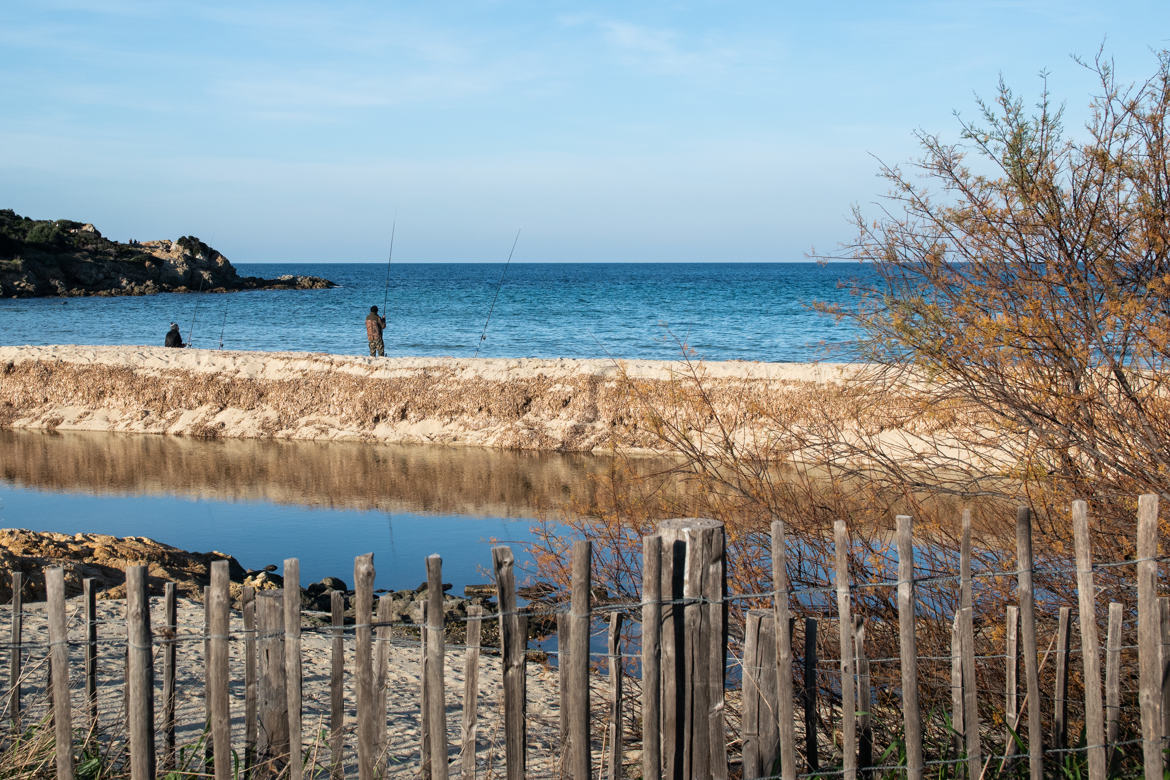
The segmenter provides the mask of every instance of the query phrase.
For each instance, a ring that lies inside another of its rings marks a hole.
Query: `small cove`
[[[520,581],[531,571],[531,559],[523,549],[534,522],[589,503],[597,481],[612,465],[608,457],[577,454],[533,453],[464,448],[259,440],[201,440],[168,436],[0,430],[0,525],[40,531],[145,536],[179,548],[198,551],[218,550],[235,556],[246,568],[259,568],[298,556],[304,583],[335,575],[352,585],[353,556],[374,552],[377,588],[396,589],[415,587],[425,578],[424,557],[435,552],[444,558],[444,579],[460,591],[464,585],[488,581],[492,544],[510,544],[517,556]]]

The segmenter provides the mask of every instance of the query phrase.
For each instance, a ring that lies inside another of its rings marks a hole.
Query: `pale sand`
[[[420,650],[418,640],[400,639],[393,642],[387,673],[387,713],[383,764],[389,777],[417,777],[420,757]],[[176,744],[191,754],[204,726],[203,612],[201,603],[178,599]],[[123,668],[126,643],[125,602],[118,600],[98,600],[99,639],[98,682],[99,717],[106,735],[125,735]],[[329,763],[328,738],[330,698],[331,641],[330,630],[306,630],[302,638],[304,748],[327,770]],[[555,777],[560,755],[558,696],[555,671],[542,663],[530,662],[527,667],[528,758],[531,777]],[[504,753],[500,658],[486,651],[481,655],[478,706],[477,764],[480,776],[502,776]],[[44,601],[24,605],[25,670],[22,696],[26,722],[45,715],[47,699],[45,695],[47,636]],[[447,651],[445,669],[447,732],[452,776],[459,776],[465,649],[454,646]],[[235,611],[231,615],[230,681],[233,748],[242,754],[244,742],[244,649],[242,617]],[[356,701],[354,677],[354,634],[350,626],[345,639],[345,776],[356,776]],[[70,654],[74,727],[81,727],[89,721],[85,703],[84,647],[71,643]],[[161,691],[163,664],[158,628],[163,625],[162,599],[153,598],[151,619],[155,634],[154,670],[156,683],[155,726],[161,729],[163,712]],[[84,605],[79,597],[68,603],[71,642],[84,642]],[[7,669],[9,651],[6,646],[0,654]],[[601,707],[601,687],[593,700]]]
[[[56,346],[0,347],[0,426],[33,429],[111,431],[239,438],[326,439],[403,443],[432,443],[559,451],[654,450],[662,445],[646,419],[671,404],[681,383],[690,384],[693,370],[702,374],[705,389],[723,414],[741,416],[761,407],[801,409],[808,397],[840,384],[856,373],[858,367],[846,364],[797,364],[736,361],[689,364],[679,361],[534,359],[378,358],[310,353],[242,352],[123,346]]]

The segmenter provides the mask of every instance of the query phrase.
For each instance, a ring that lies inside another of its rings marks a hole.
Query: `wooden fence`
[[[1104,647],[1097,636],[1100,616],[1086,504],[1072,505],[1078,618],[1062,606],[1051,645],[1055,646],[1051,719],[1042,710],[1041,639],[1038,635],[1030,513],[1022,508],[1016,517],[1017,569],[1012,572],[1017,602],[1003,610],[1004,642],[994,654],[977,654],[977,635],[986,648],[990,616],[974,604],[970,518],[964,516],[951,654],[942,658],[919,655],[923,579],[916,576],[911,517],[896,518],[897,579],[876,583],[894,592],[896,658],[867,658],[867,634],[881,625],[852,612],[856,599],[848,568],[849,536],[844,521],[834,527],[835,571],[831,586],[837,612],[797,623],[791,615],[802,590],[788,587],[785,527],[777,521],[771,529],[773,590],[766,594],[727,595],[723,527],[706,519],[669,519],[643,541],[642,595],[637,604],[593,604],[590,542],[573,544],[571,595],[566,610],[558,610],[559,753],[541,774],[575,778],[634,776],[646,779],[828,776],[997,776],[1049,777],[1074,762],[1092,780],[1112,775],[1126,755],[1147,779],[1162,778],[1170,727],[1170,599],[1159,598],[1158,497],[1149,494],[1138,501],[1136,558],[1128,562],[1136,580],[1136,611],[1108,604]],[[375,607],[373,555],[355,559],[353,626],[344,625],[341,593],[333,592],[331,625],[321,629],[303,626],[298,560],[286,560],[283,591],[242,591],[242,631],[233,632],[227,562],[212,563],[205,601],[203,691],[176,688],[175,586],[166,584],[162,627],[152,628],[145,567],[129,567],[126,578],[124,706],[129,775],[142,780],[176,770],[176,699],[200,696],[205,704],[207,748],[199,769],[218,778],[286,776],[296,780],[324,765],[331,777],[376,778],[391,772],[380,749],[388,729],[386,668],[391,623],[385,597]],[[518,607],[512,551],[498,546],[492,552],[499,608],[494,615],[468,609],[465,645],[448,648],[440,557],[426,559],[426,601],[421,628],[418,763],[399,771],[430,778],[499,776],[484,757],[478,709],[482,622],[499,621],[504,777],[533,777],[529,770],[527,621],[537,610]],[[33,648],[47,649],[57,778],[74,778],[81,735],[98,719],[97,626],[92,582],[84,583],[85,635],[69,634],[63,572],[51,567],[45,573],[48,641],[30,642],[22,636],[21,574],[14,574],[8,715],[16,733],[22,733],[22,686]],[[332,641],[327,734],[305,733],[302,631],[327,632]],[[950,665],[951,708],[941,714],[923,704],[925,662]],[[1069,740],[1073,623],[1080,627],[1079,736]],[[729,605],[748,597],[770,599],[771,608],[745,610],[741,641],[729,652]],[[461,694],[449,690],[443,674],[451,651],[463,653],[466,671]],[[836,651],[826,685],[817,626],[836,631]],[[980,689],[977,665],[1003,663],[1003,689]],[[623,621],[640,621],[637,656],[623,656]],[[1136,691],[1124,691],[1122,657],[1137,657]],[[591,654],[591,636],[608,620],[607,652]],[[1136,644],[1123,644],[1125,613],[1136,612]],[[242,665],[243,711],[232,712],[231,686],[240,680]],[[346,648],[352,652],[351,687],[343,686]],[[608,662],[607,675],[591,673],[592,656]],[[875,669],[883,664],[896,671],[876,682]],[[346,700],[357,702],[347,728]],[[897,703],[883,710],[874,695]],[[230,664],[232,642],[243,656]]]

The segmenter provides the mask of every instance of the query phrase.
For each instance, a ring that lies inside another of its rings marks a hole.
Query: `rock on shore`
[[[186,236],[179,239],[121,243],[104,238],[94,226],[70,220],[44,221],[25,218],[8,209],[0,209],[0,297],[84,296],[89,295],[138,295],[162,292],[222,292],[253,289],[315,289],[333,287],[333,283],[319,277],[287,275],[274,279],[240,276],[225,256],[193,236]]]

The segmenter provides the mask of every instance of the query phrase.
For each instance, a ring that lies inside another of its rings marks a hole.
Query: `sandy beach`
[[[381,763],[387,777],[416,777],[420,753],[420,649],[418,641],[401,635],[392,641],[387,669],[387,714]],[[187,599],[178,599],[176,742],[189,756],[202,753],[202,747],[195,749],[204,725],[203,605]],[[116,598],[97,600],[99,628],[98,661],[98,710],[102,730],[113,735],[126,734],[123,668],[126,639],[125,602]],[[327,772],[330,761],[327,736],[330,701],[331,629],[306,629],[302,637],[304,750]],[[560,752],[556,672],[543,662],[528,662],[528,742],[530,777],[553,776]],[[480,661],[478,708],[477,766],[483,776],[499,776],[504,758],[500,657],[485,648]],[[26,723],[47,715],[44,601],[24,605],[25,664],[22,698]],[[466,650],[452,645],[446,654],[445,679],[449,756],[457,777]],[[233,747],[242,753],[244,742],[244,634],[240,611],[232,610],[229,664]],[[74,725],[87,723],[84,666],[84,604],[80,597],[68,601],[72,698]],[[354,638],[351,626],[345,632],[345,776],[356,776],[356,700],[354,674]],[[155,637],[156,727],[162,727],[162,647]],[[162,598],[151,598],[151,621],[156,633],[164,623]],[[6,647],[1,654],[6,669],[10,650]]]
[[[357,441],[459,445],[571,452],[608,451],[652,451],[662,446],[647,419],[670,408],[681,386],[694,385],[694,375],[701,375],[705,391],[720,414],[743,420],[762,408],[799,410],[812,398],[841,383],[857,369],[848,364],[800,364],[735,361],[688,364],[680,361],[532,359],[377,358],[311,353],[223,351],[153,347],[55,346],[0,347],[0,426],[21,429],[106,431],[206,437]]]

